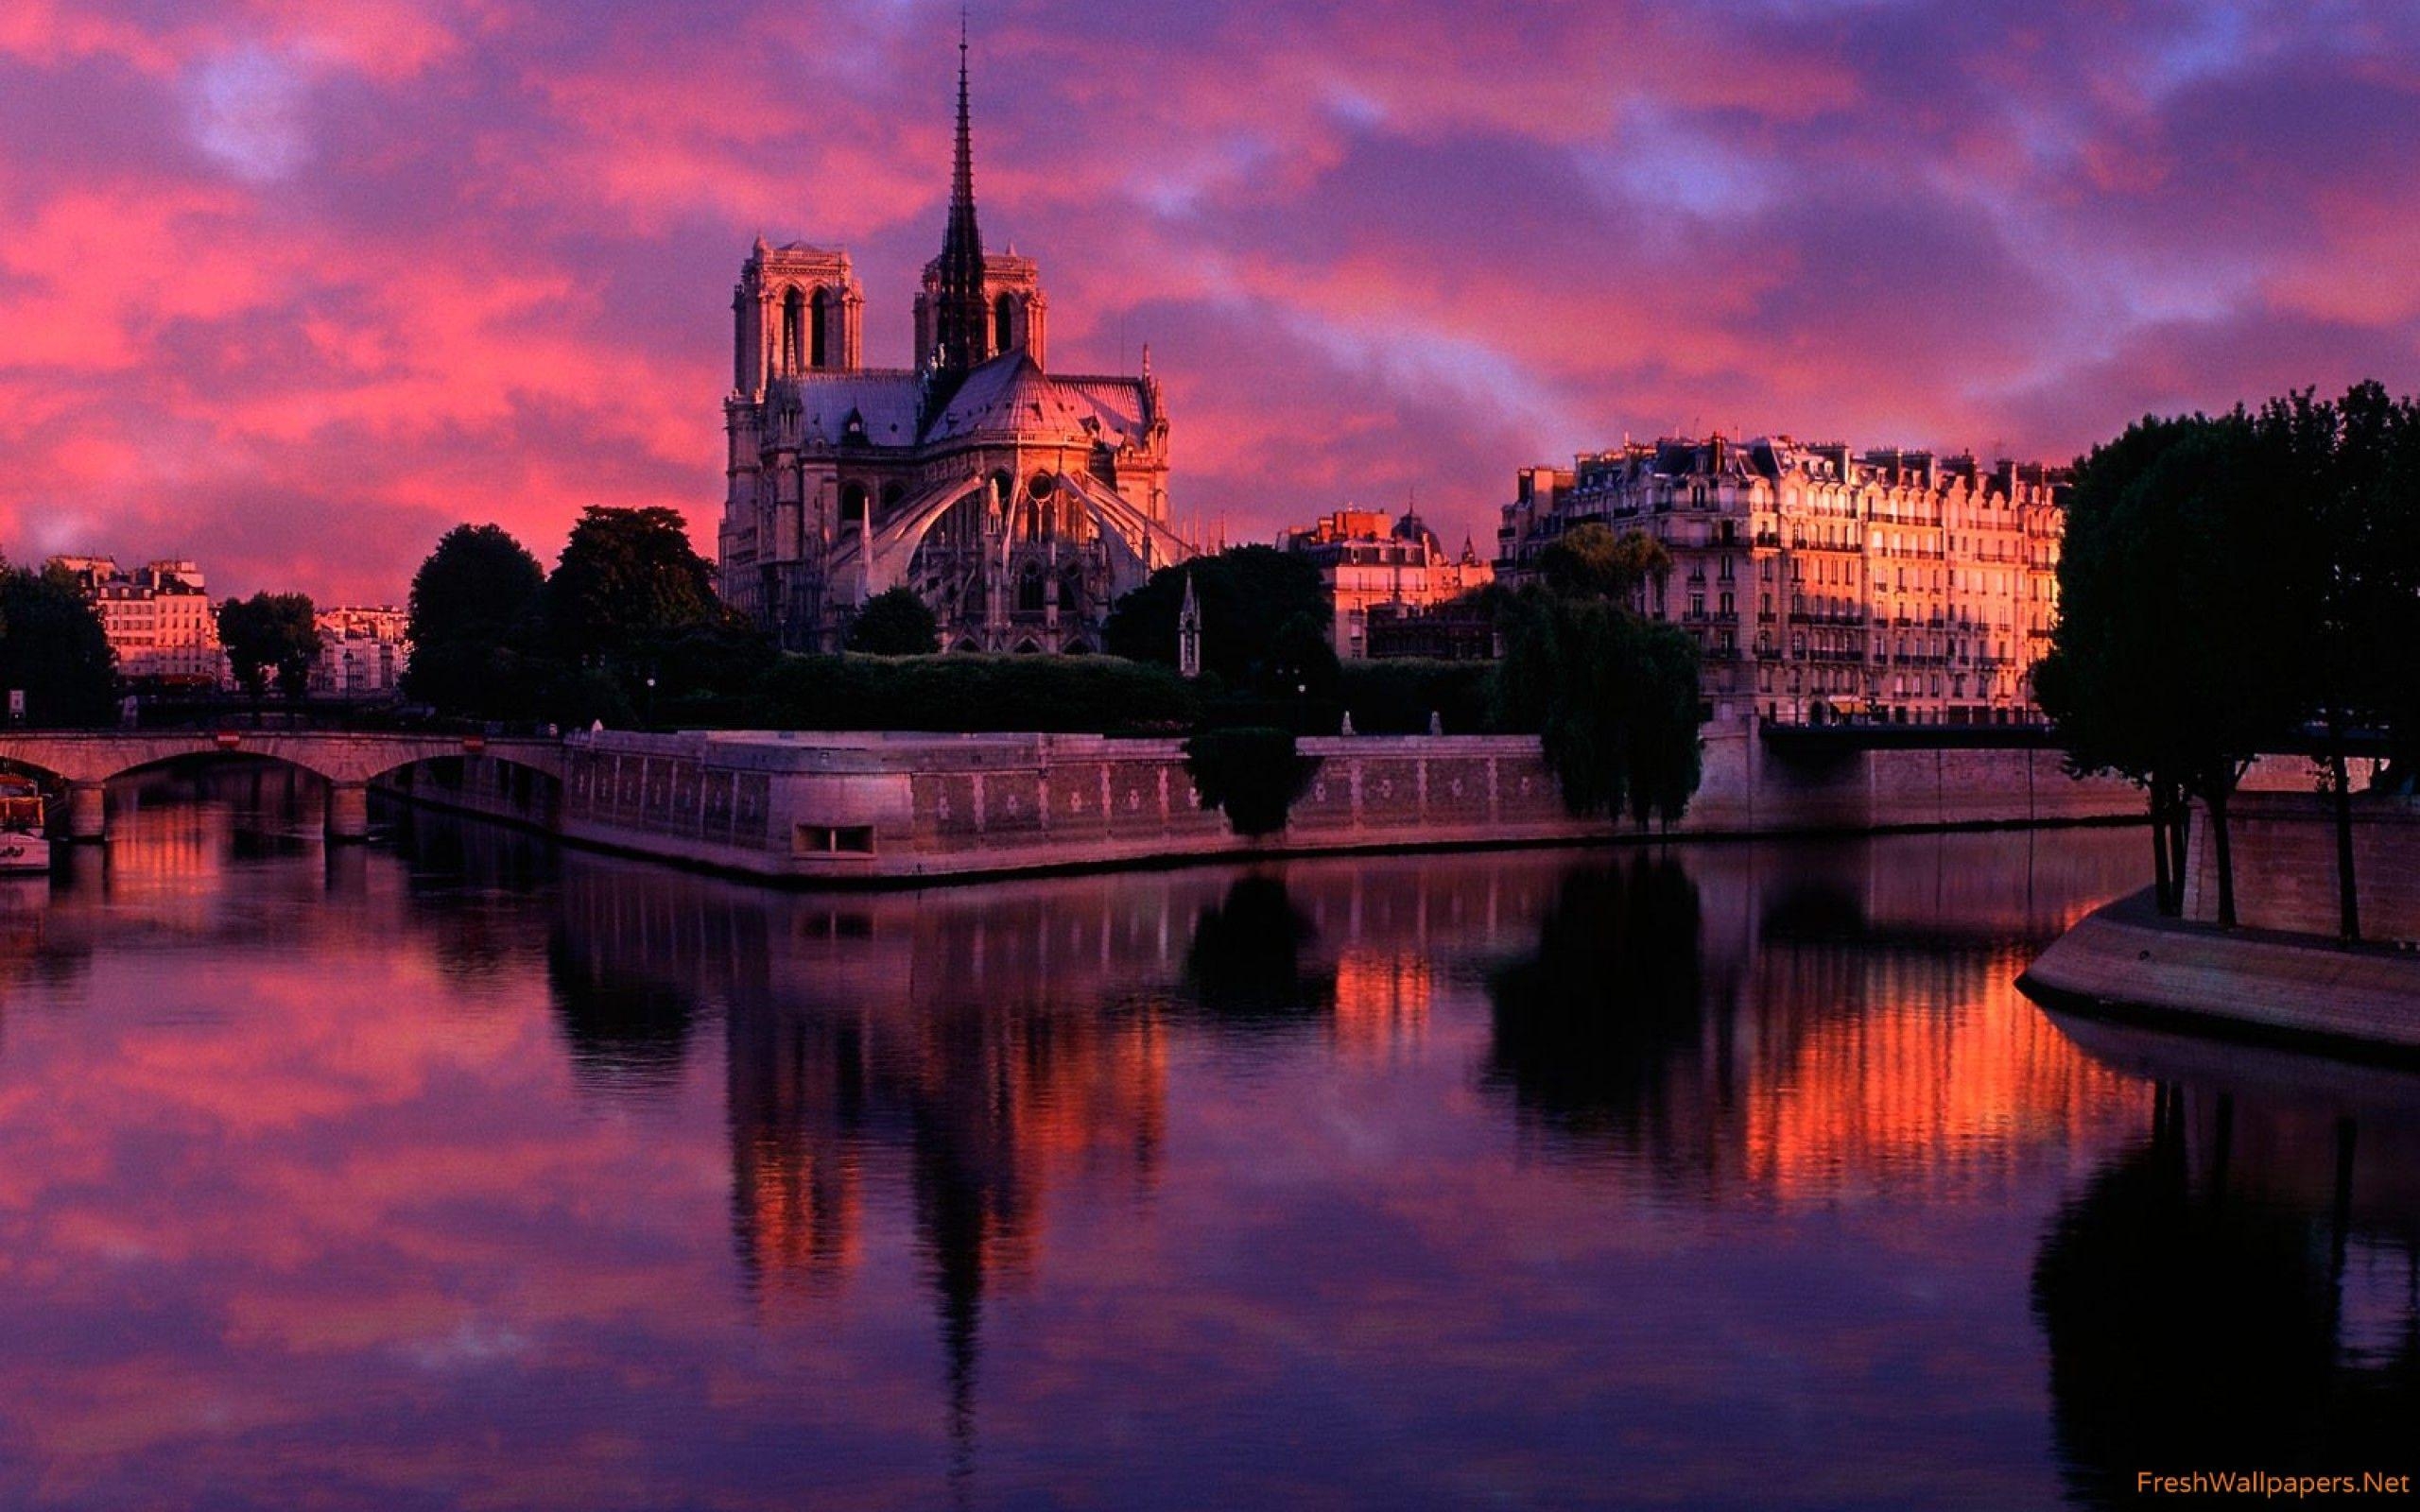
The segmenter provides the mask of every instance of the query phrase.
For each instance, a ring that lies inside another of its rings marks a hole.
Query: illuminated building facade
[[[312,696],[352,699],[385,699],[396,696],[409,658],[408,610],[394,606],[337,606],[314,610],[321,646],[310,668],[308,690]]]
[[[187,559],[159,559],[124,573],[111,557],[56,557],[48,564],[70,574],[91,605],[116,657],[118,676],[129,680],[211,688],[224,681],[224,663],[214,610],[199,564]]]
[[[1672,557],[1670,572],[1646,588],[1644,611],[1686,629],[1702,649],[1704,693],[1714,719],[1822,722],[1851,717],[1906,724],[2001,725],[2038,719],[2031,678],[2056,621],[2062,478],[2049,469],[2003,460],[1986,470],[1973,456],[1803,444],[1780,436],[1736,441],[1718,435],[1703,439],[1666,439],[1580,456],[1572,469],[1525,468],[1499,527],[1498,575],[1520,581],[1545,548],[1570,528],[1589,522],[1653,536]]]
[[[1415,511],[1393,518],[1383,511],[1348,508],[1328,513],[1311,526],[1280,535],[1279,547],[1305,558],[1317,567],[1331,597],[1333,646],[1340,659],[1385,655],[1384,646],[1374,646],[1371,630],[1374,615],[1394,622],[1425,614],[1493,581],[1495,573],[1466,540],[1460,558],[1449,555]]]

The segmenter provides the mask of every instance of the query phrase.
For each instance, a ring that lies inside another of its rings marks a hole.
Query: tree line
[[[2353,862],[2351,753],[2358,741],[2387,752],[2383,782],[2409,791],[2420,754],[2420,406],[2367,382],[2330,401],[2305,390],[2217,416],[2146,417],[2078,461],[2069,490],[2058,578],[2061,608],[2049,653],[2034,672],[2037,699],[2060,730],[2073,771],[2120,773],[2145,789],[2151,813],[2155,900],[2163,913],[2182,912],[2190,807],[2198,800],[2207,817],[2221,925],[2238,921],[2229,804],[2251,760],[2263,753],[2313,746],[2334,815],[2341,934],[2359,939],[2359,888]]]
[[[769,638],[720,605],[712,572],[671,510],[592,508],[583,513],[551,575],[500,526],[463,524],[445,535],[413,578],[408,695],[451,715],[545,721],[841,728],[1163,730],[1194,733],[1208,787],[1241,823],[1278,824],[1307,769],[1292,753],[1298,733],[1335,730],[1349,714],[1362,731],[1537,732],[1573,813],[1632,816],[1641,827],[1678,820],[1699,783],[1699,704],[1694,644],[1677,628],[1649,623],[1634,608],[1640,584],[1671,563],[1648,538],[1582,525],[1546,551],[1538,583],[1492,600],[1509,651],[1505,663],[1340,663],[1328,634],[1333,606],[1316,567],[1297,555],[1253,544],[1159,571],[1115,604],[1103,627],[1104,658],[941,657],[935,617],[913,591],[899,587],[872,597],[852,620],[845,657],[781,655]],[[1194,684],[1135,677],[1134,662],[1175,667],[1178,613],[1189,581],[1204,617],[1203,676]]]

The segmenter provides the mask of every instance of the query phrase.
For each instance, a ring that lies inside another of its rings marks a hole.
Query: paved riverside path
[[[424,761],[476,755],[525,765],[560,781],[563,768],[561,740],[448,734],[291,730],[60,731],[0,731],[0,763],[53,777],[68,789],[68,837],[86,841],[103,838],[107,825],[106,784],[111,779],[148,766],[198,756],[237,756],[277,762],[316,774],[328,783],[326,831],[333,840],[357,840],[367,833],[367,784],[378,777]]]

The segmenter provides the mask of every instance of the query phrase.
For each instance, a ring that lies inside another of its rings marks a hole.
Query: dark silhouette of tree
[[[1203,669],[1229,688],[1274,691],[1273,668],[1281,630],[1299,614],[1322,627],[1332,620],[1332,602],[1315,566],[1303,558],[1264,545],[1235,548],[1154,573],[1145,584],[1118,600],[1103,628],[1103,643],[1109,651],[1132,660],[1177,664],[1177,622],[1188,574],[1192,578],[1201,611]],[[1333,665],[1332,644],[1327,650],[1328,664]],[[1289,641],[1288,651],[1302,649]]]
[[[714,569],[693,548],[683,519],[671,509],[591,507],[583,512],[538,601],[556,666],[537,693],[541,716],[562,723],[628,723],[637,712],[652,722],[659,712],[685,713],[697,708],[727,717],[739,697],[775,661],[772,646],[763,632],[722,606],[716,593]]]
[[[2412,557],[2420,536],[2420,423],[2411,401],[2396,401],[2377,383],[2357,384],[2336,402],[2316,401],[2308,389],[2270,401],[2254,422],[2278,463],[2273,507],[2290,523],[2292,557],[2274,565],[2308,604],[2305,662],[2309,708],[2322,736],[2324,762],[2336,824],[2340,932],[2347,941],[2360,938],[2358,878],[2355,874],[2348,747],[2357,727],[2385,731],[2411,727],[2411,688],[2420,675],[2412,638],[2420,635],[2420,576]]]
[[[257,704],[272,679],[285,697],[299,700],[307,691],[310,666],[321,648],[312,600],[304,594],[258,593],[248,599],[228,599],[217,610],[218,633],[236,681]]]
[[[860,653],[882,656],[909,656],[934,654],[940,650],[938,625],[932,610],[911,588],[897,586],[872,596],[862,607],[850,627],[846,649]]]
[[[1651,579],[1671,570],[1670,557],[1661,543],[1638,530],[1619,535],[1602,524],[1587,523],[1571,529],[1539,552],[1538,570],[1549,592],[1564,597],[1609,599],[1625,603]]]
[[[1649,627],[1625,665],[1624,701],[1629,711],[1625,732],[1628,804],[1634,823],[1642,830],[1659,816],[1667,824],[1683,814],[1702,782],[1700,668],[1696,644],[1685,635],[1662,627]]]
[[[1340,662],[1334,649],[1328,614],[1296,610],[1279,625],[1270,643],[1262,690],[1279,696],[1327,702],[1335,697],[1341,679]]]
[[[1305,791],[1320,764],[1318,759],[1299,755],[1292,731],[1258,726],[1203,730],[1185,743],[1186,769],[1204,805],[1224,812],[1235,833],[1247,836],[1268,835],[1284,830],[1292,803]]]
[[[2221,418],[2147,419],[2078,463],[2059,571],[2063,609],[2051,653],[2036,674],[2037,696],[2061,730],[2073,770],[2118,772],[2151,791],[2161,906],[2173,914],[2182,902],[2185,800],[2199,798],[2209,815],[2222,926],[2237,919],[2227,807],[2245,762],[2296,729],[2312,706],[2312,630],[2318,612],[2294,515],[2276,504],[2294,475],[2290,450],[2240,411]]]
[[[534,617],[544,576],[538,559],[498,525],[463,524],[445,533],[420,567],[411,584],[409,631],[414,650],[404,681],[408,696],[448,712],[497,716],[525,712],[531,690],[530,650],[541,636]]]
[[[544,586],[544,601],[547,623],[559,648],[575,661],[620,665],[681,630],[719,620],[723,612],[715,592],[714,569],[693,547],[682,516],[666,507],[627,508],[590,507],[574,526],[557,566]]]
[[[1670,564],[1661,545],[1636,532],[1621,537],[1593,523],[1576,528],[1540,553],[1539,580],[1504,599],[1499,613],[1508,649],[1497,681],[1497,724],[1504,729],[1537,730],[1566,806],[1576,815],[1619,815],[1627,808],[1640,827],[1680,818],[1701,777],[1698,654],[1694,641],[1677,627],[1645,621],[1634,605],[1640,589]]]
[[[26,723],[43,726],[86,726],[105,723],[109,718],[115,679],[114,658],[99,620],[72,579],[62,572],[12,569],[0,558],[0,691],[25,692]]]

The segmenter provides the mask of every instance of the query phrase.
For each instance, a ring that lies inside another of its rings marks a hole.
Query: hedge
[[[1339,693],[1358,734],[1426,734],[1432,712],[1441,716],[1444,732],[1454,734],[1492,732],[1495,664],[1492,662],[1405,659],[1343,662]]]
[[[760,679],[739,723],[776,729],[843,730],[1022,731],[1085,733],[1177,732],[1193,726],[1201,713],[1195,694],[1172,669],[1107,656],[1001,656],[952,653],[932,656],[786,655]]]

